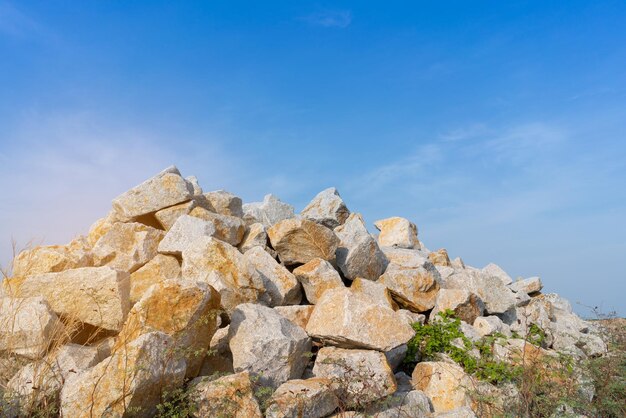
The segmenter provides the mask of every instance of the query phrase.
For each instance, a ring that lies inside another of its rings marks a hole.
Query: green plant
[[[156,406],[157,412],[156,418],[188,418],[194,416],[195,409],[193,403],[189,402],[189,394],[185,387],[180,387],[172,390],[164,392],[162,396],[162,401]]]

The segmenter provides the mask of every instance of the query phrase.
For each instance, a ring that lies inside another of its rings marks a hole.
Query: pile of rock
[[[243,204],[241,198],[224,191],[204,193],[194,177],[183,178],[173,166],[114,199],[112,211],[93,225],[88,234],[66,245],[38,247],[21,252],[14,260],[12,277],[4,281],[0,306],[0,355],[30,359],[4,386],[1,416],[18,416],[44,404],[58,406],[63,417],[154,416],[166,393],[185,387],[190,408],[196,416],[283,417],[364,416],[364,410],[379,417],[474,416],[473,403],[460,383],[472,380],[460,367],[447,361],[418,363],[411,376],[398,371],[415,331],[410,324],[434,320],[437,313],[451,309],[462,322],[462,330],[471,340],[496,333],[523,338],[533,323],[548,333],[544,346],[582,357],[602,354],[607,347],[557,294],[541,294],[541,280],[536,277],[515,281],[494,263],[480,269],[465,265],[461,258],[450,260],[445,250],[429,251],[419,240],[416,225],[404,218],[394,217],[374,222],[380,234],[372,236],[360,214],[351,213],[335,188],[323,190],[296,216],[293,207],[268,194],[263,202]]]

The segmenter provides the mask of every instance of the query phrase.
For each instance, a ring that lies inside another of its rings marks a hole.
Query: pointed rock
[[[396,247],[410,249],[420,249],[417,228],[415,224],[404,218],[398,217],[393,217],[379,220],[373,223],[380,232],[378,239],[379,246]]]
[[[387,265],[387,259],[378,246],[375,239],[370,235],[360,214],[352,213],[342,226],[336,227],[335,232],[340,241],[339,247],[337,249],[337,264],[347,279],[352,280],[357,277],[361,277],[373,281],[377,280],[384,271]]]
[[[350,214],[350,212],[335,187],[331,187],[317,194],[309,204],[305,207],[301,213],[303,217],[326,226],[331,230],[344,223]]]
[[[209,201],[214,210],[219,214],[238,217],[239,218],[243,218],[242,199],[233,194],[224,190],[211,191],[213,192],[204,193],[205,198]]]
[[[162,209],[155,213],[155,216],[165,231],[169,231],[174,224],[178,218],[184,215],[188,215],[192,210],[198,206],[197,201],[195,200],[191,200],[186,202],[166,208]]]
[[[238,247],[241,252],[244,253],[248,250],[256,246],[259,246],[267,250],[268,238],[265,226],[260,223],[255,223],[249,226],[241,242]]]
[[[275,196],[271,194],[267,194],[264,198],[263,202],[256,202],[245,204],[243,206],[244,217],[243,217],[247,224],[250,224],[259,222],[268,228],[283,220],[294,218],[295,215],[293,206],[283,202]]]
[[[298,281],[301,283],[308,301],[313,304],[317,302],[324,292],[330,289],[341,288],[345,287],[339,274],[329,262],[319,258],[315,258],[294,270],[293,273]]]
[[[435,305],[430,314],[430,321],[434,320],[439,312],[443,312],[448,309],[454,311],[456,317],[472,325],[477,317],[481,316],[484,311],[484,305],[478,296],[465,289],[440,289],[437,296]]]
[[[408,269],[388,268],[386,272],[382,275],[378,282],[387,287],[398,304],[407,309],[416,312],[424,312],[433,308],[440,288],[439,283],[441,279],[438,272],[431,263],[425,263],[423,267]]]
[[[339,240],[333,231],[323,226],[308,220],[300,219],[287,219],[277,223],[267,230],[268,235],[273,248],[277,251],[280,259],[285,265],[304,264],[315,258],[321,258],[328,261],[334,261]]]
[[[433,265],[438,266],[449,267],[451,264],[448,254],[446,249],[443,248],[436,251],[434,251],[428,254],[429,259]]]
[[[302,298],[301,286],[293,274],[280,264],[268,253],[262,247],[254,247],[246,252],[244,256],[257,270],[261,276],[267,293],[270,299],[270,306],[293,305],[299,304]]]
[[[493,263],[490,263],[482,269],[482,274],[499,278],[503,283],[505,285],[510,285],[513,281],[511,277],[501,268],[497,265]]]

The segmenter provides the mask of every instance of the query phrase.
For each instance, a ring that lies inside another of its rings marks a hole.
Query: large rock
[[[367,408],[364,414],[359,414],[358,417],[363,418],[373,417],[378,418],[432,418],[433,408],[429,398],[424,392],[417,390],[404,391],[399,389],[397,392],[369,408]]]
[[[257,246],[247,251],[244,256],[257,270],[261,276],[267,293],[270,299],[270,306],[293,305],[299,304],[302,298],[301,286],[296,277],[283,266],[278,263],[272,256],[261,247]]]
[[[419,249],[420,247],[418,239],[418,234],[416,225],[405,218],[397,217],[386,218],[388,219],[377,220],[374,224],[380,232],[378,239],[378,243],[382,246],[397,247],[411,249]]]
[[[106,266],[131,273],[135,271],[157,255],[158,246],[164,235],[163,231],[151,227],[140,223],[126,223],[116,222],[97,242],[92,249],[95,266]]]
[[[436,299],[435,305],[430,314],[430,320],[436,319],[438,313],[443,312],[449,309],[453,311],[456,317],[472,325],[478,316],[482,316],[484,309],[484,305],[479,297],[467,290],[463,289],[440,289]]]
[[[513,283],[509,286],[513,291],[518,293],[533,294],[539,292],[543,287],[540,277],[530,277],[530,278],[518,280]]]
[[[336,188],[331,187],[317,194],[307,206],[301,211],[301,216],[305,218],[316,222],[326,226],[331,230],[344,223],[350,214],[348,209]]]
[[[408,342],[414,336],[414,330],[407,324],[405,320],[390,308],[377,303],[364,294],[346,288],[327,291],[315,306],[306,328],[307,333],[313,337],[321,339],[335,345],[350,348],[365,348],[388,352]]]
[[[131,310],[127,320],[117,339],[115,350],[121,350],[126,345],[141,335],[156,331],[161,331],[173,337],[174,343],[179,350],[177,354],[186,360],[187,368],[187,377],[195,377],[198,373],[210,344],[211,339],[217,328],[217,319],[219,315],[220,303],[219,293],[211,287],[204,283],[178,279],[170,279],[157,284],[150,288]]]
[[[212,191],[213,192],[204,193],[204,195],[216,212],[223,215],[234,216],[241,218],[243,217],[242,199],[227,191],[222,190]]]
[[[340,241],[339,247],[337,249],[337,264],[346,278],[350,280],[360,277],[370,280],[377,280],[384,271],[387,265],[387,259],[384,254],[380,249],[374,238],[370,235],[360,214],[352,213],[342,226],[336,227],[335,231]]]
[[[130,308],[130,293],[129,274],[109,267],[87,267],[60,272],[31,276],[22,282],[18,292],[21,297],[27,297],[42,296],[49,302],[52,309],[56,314],[75,319],[87,324],[95,326],[106,330],[119,331]]]
[[[124,193],[113,200],[113,208],[120,220],[125,221],[144,215],[152,213],[158,210],[184,202],[191,199],[193,195],[193,189],[180,174],[176,167],[171,166],[158,174]]]
[[[43,356],[53,340],[62,336],[64,329],[59,319],[44,299],[40,297],[16,298],[0,298],[0,351],[8,351],[32,359],[36,359]]]
[[[155,417],[156,406],[160,401],[163,394],[181,385],[185,375],[185,360],[172,356],[173,338],[161,332],[152,332],[140,336],[125,347],[95,366],[80,373],[74,374],[66,381],[61,393],[61,412],[64,417],[82,418],[112,416]]]
[[[87,347],[74,344],[70,344],[61,347],[54,353],[39,361],[27,364],[15,375],[10,380],[6,388],[5,399],[11,403],[14,410],[26,416],[47,405],[58,406],[58,398],[64,382],[71,374],[80,372],[95,365],[98,361],[98,350],[94,347]]]
[[[496,276],[486,275],[479,271],[467,271],[463,272],[459,272],[448,277],[445,282],[445,287],[449,289],[464,289],[476,294],[484,303],[486,312],[490,314],[502,314],[514,308],[517,302],[514,292],[502,282],[502,279]]]
[[[248,250],[254,247],[259,246],[267,250],[268,238],[265,226],[260,223],[255,223],[249,226],[241,242],[238,247],[241,252],[244,253]]]
[[[394,301],[387,287],[380,283],[356,277],[351,284],[350,288],[352,291],[361,293],[365,295],[375,302],[396,311],[398,309],[398,305]]]
[[[180,256],[185,248],[199,238],[216,236],[216,228],[213,223],[194,216],[187,215],[183,215],[178,218],[158,245],[158,250],[160,253]]]
[[[278,253],[280,260],[286,265],[303,264],[308,262],[315,258],[321,258],[328,261],[334,261],[339,240],[333,231],[326,227],[305,219],[287,219],[277,223],[267,231],[272,246]]]
[[[217,417],[242,418],[262,418],[263,416],[255,396],[249,373],[242,372],[218,378],[210,377],[202,377],[195,379],[190,383],[189,400],[192,410],[192,416],[200,418]]]
[[[329,262],[319,258],[315,258],[305,264],[296,268],[293,272],[296,278],[301,284],[304,290],[307,299],[310,303],[315,304],[326,290],[345,287],[339,274]]]
[[[497,265],[493,263],[490,263],[482,269],[482,273],[489,276],[497,277],[506,285],[510,285],[513,281],[511,277],[501,268]]]
[[[428,395],[432,402],[435,412],[447,412],[459,408],[472,405],[471,395],[470,397],[471,390],[474,386],[472,380],[464,371],[461,367],[455,364],[446,362],[422,362],[417,364],[413,372],[412,377],[413,386],[418,390],[422,391]]]
[[[168,279],[175,279],[181,277],[181,270],[180,263],[176,257],[167,255],[159,254],[139,269],[134,272],[130,275],[130,298],[131,304],[136,303],[151,286]]]
[[[431,263],[425,263],[424,265],[414,269],[388,268],[378,281],[387,287],[398,304],[407,309],[416,312],[424,312],[433,309],[439,289],[440,276],[436,268]]]
[[[266,418],[320,418],[328,416],[331,413],[340,405],[332,387],[332,380],[325,378],[315,377],[304,380],[295,379],[282,384],[274,393],[269,402],[269,406],[266,412]]]
[[[305,329],[314,308],[314,305],[293,305],[289,306],[278,306],[274,308],[278,313],[300,327]]]
[[[190,213],[190,215],[212,223],[215,228],[215,237],[228,243],[236,247],[242,240],[245,234],[246,226],[243,220],[238,217],[214,213],[201,207],[195,207]]]
[[[424,266],[429,260],[427,254],[419,250],[398,248],[394,247],[382,247],[381,249],[389,262],[388,269],[394,268],[409,269],[415,269]]]
[[[80,251],[73,252],[66,246],[56,246],[38,246],[31,249],[20,252],[13,261],[12,268],[13,277],[22,278],[31,275],[52,272],[58,272],[70,269],[89,266],[91,262],[91,258],[90,254],[84,251]]]
[[[244,219],[248,225],[249,224],[260,222],[268,228],[283,220],[294,218],[294,207],[281,201],[276,196],[269,194],[264,197],[263,202],[256,202],[245,204],[243,205]]]
[[[234,247],[227,243],[214,238],[207,237],[197,240],[183,251],[182,279],[201,281],[210,285],[220,293],[223,308],[231,310],[241,303],[252,302],[257,302],[265,291],[262,279],[252,264]]]
[[[264,306],[251,304],[242,304],[235,309],[232,314],[229,334],[230,340],[229,344],[233,357],[233,364],[235,371],[247,371],[258,376],[262,385],[276,388],[288,380],[300,378],[307,364],[305,355],[311,351],[311,341],[303,329],[294,324],[272,309]]]
[[[500,318],[496,316],[487,316],[485,317],[479,317],[474,321],[473,326],[480,336],[492,335],[496,333],[502,334],[508,336],[512,335],[509,328],[506,324],[504,324]]]
[[[337,388],[337,395],[341,403],[348,408],[356,407],[360,409],[372,402],[382,399],[396,391],[397,385],[393,372],[384,354],[377,351],[356,349],[345,349],[333,347],[324,347],[319,350],[313,369],[313,376],[331,379]]]
[[[162,209],[155,213],[156,218],[163,228],[168,232],[174,224],[178,218],[184,215],[188,215],[192,210],[198,206],[198,202],[194,199],[183,203]]]

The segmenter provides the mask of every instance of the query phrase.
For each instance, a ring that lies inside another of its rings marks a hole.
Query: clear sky
[[[393,215],[408,217],[418,225],[421,240],[432,249],[443,248],[477,267],[494,261],[515,277],[541,275],[546,289],[566,296],[580,313],[587,313],[577,302],[626,313],[626,1],[392,1],[378,2],[234,1],[0,1],[0,261],[10,259],[11,240],[62,243],[87,230],[90,224],[109,210],[111,198],[173,163],[186,175],[196,174],[205,190],[225,188],[252,202],[271,192],[301,209],[317,192],[334,184],[352,210],[361,212],[368,222]]]

